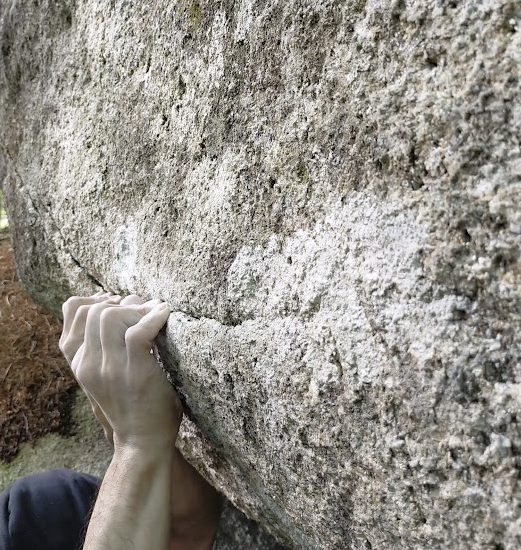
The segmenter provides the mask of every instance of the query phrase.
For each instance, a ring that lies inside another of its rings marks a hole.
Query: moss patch
[[[201,25],[203,17],[203,12],[201,4],[198,0],[185,0],[185,4],[187,5],[187,12],[188,18],[193,29],[197,31]]]

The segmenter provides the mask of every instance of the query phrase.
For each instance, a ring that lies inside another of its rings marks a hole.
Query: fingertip
[[[139,311],[143,313],[144,317],[155,317],[162,314],[167,311],[170,312],[168,305],[164,302],[153,305],[152,304],[147,308],[141,308]]]
[[[151,322],[154,326],[159,327],[158,330],[166,323],[170,314],[170,308],[166,302],[161,302],[163,303],[157,305],[148,312],[145,322]]]
[[[171,312],[168,303],[164,302],[154,308],[155,313],[159,316],[164,316],[166,320]]]

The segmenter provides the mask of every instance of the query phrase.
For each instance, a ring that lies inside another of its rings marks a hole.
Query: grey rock
[[[219,526],[219,530],[212,550],[233,550],[241,548],[265,550],[286,550],[286,547],[278,544],[276,540],[265,532],[257,523],[247,519],[238,509],[234,507],[227,501],[224,506]]]
[[[433,0],[387,1],[277,0],[147,2],[11,2],[1,7],[0,146],[8,170],[4,185],[20,275],[31,295],[55,312],[68,294],[104,289],[164,298],[174,311],[159,344],[165,367],[183,395],[189,416],[180,439],[184,454],[242,511],[265,526],[280,542],[299,549],[512,549],[520,547],[521,289],[521,100],[521,3],[510,0],[471,2]]]

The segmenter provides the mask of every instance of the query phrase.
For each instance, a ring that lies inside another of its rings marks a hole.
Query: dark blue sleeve
[[[0,493],[0,550],[78,550],[82,546],[85,529],[101,480],[93,476],[79,473],[66,469],[56,469],[51,471],[28,476],[19,480]]]

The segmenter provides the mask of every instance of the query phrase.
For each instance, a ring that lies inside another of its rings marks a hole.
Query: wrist
[[[140,439],[136,438],[132,439],[122,439],[114,435],[114,449],[113,460],[120,462],[124,462],[139,463],[144,465],[149,464],[164,462],[172,463],[174,459],[174,443],[170,441],[160,440],[150,438],[146,439]]]
[[[132,450],[146,452],[151,452],[155,451],[162,453],[168,449],[174,449],[178,433],[178,429],[173,428],[172,430],[152,431],[148,430],[147,432],[141,431],[141,433],[130,433],[120,430],[114,430],[113,436],[114,450],[119,449]]]

